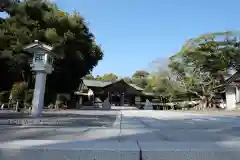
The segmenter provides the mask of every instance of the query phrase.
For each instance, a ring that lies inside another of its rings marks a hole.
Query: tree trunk
[[[17,112],[19,112],[19,104],[18,99],[16,103],[15,110]]]
[[[204,96],[199,97],[201,98],[200,103],[200,110],[205,110],[207,107],[207,98],[208,97]]]
[[[215,109],[216,107],[216,101],[214,99],[210,99],[209,102],[209,108],[211,108]]]

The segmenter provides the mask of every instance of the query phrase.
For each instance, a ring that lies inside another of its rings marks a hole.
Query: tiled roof
[[[149,92],[143,92],[144,95],[151,96],[156,96],[156,94]]]
[[[237,72],[234,74],[225,81],[226,84],[229,84],[233,82],[239,78],[240,76],[240,72]]]
[[[143,91],[143,89],[134,84],[127,83],[132,87],[136,89],[136,90]]]
[[[223,74],[224,80],[226,81],[227,80],[237,73],[237,71],[230,70],[232,71],[228,72],[227,72]]]
[[[143,91],[143,89],[134,84],[127,83],[127,82],[122,79],[120,79],[116,81],[108,84],[106,86],[111,84],[116,83],[123,81],[124,82],[135,89],[139,91]]]
[[[110,82],[95,80],[89,80],[83,79],[83,82],[85,86],[90,87],[104,87],[113,83],[115,82]],[[143,90],[142,88],[137,86],[138,85],[127,83],[129,85],[139,91],[143,91]],[[122,81],[120,80],[116,81],[115,83],[119,81]]]
[[[85,85],[88,87],[103,87],[112,83],[113,82],[107,82],[95,80],[89,80],[83,79],[84,86]]]
[[[235,73],[227,77],[225,75],[226,80],[225,80],[224,84],[220,84],[219,86],[215,87],[215,89],[221,88],[227,86],[225,85],[230,85],[235,81],[239,81],[240,79],[239,80],[240,76],[240,72],[235,72]]]
[[[105,87],[112,84],[112,83],[116,83],[120,81],[124,81],[121,79],[115,82],[110,82],[95,80],[89,80],[83,79],[83,82],[85,86],[90,87]],[[142,92],[144,96],[145,95],[152,96],[156,95],[153,93],[145,92],[144,93],[142,88],[137,86],[138,85],[127,83],[128,85],[132,87],[138,91]]]

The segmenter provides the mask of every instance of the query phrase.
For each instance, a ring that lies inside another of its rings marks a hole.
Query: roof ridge
[[[84,80],[92,81],[105,82],[109,82],[114,83],[111,81],[107,81],[101,80],[89,79],[81,79]]]

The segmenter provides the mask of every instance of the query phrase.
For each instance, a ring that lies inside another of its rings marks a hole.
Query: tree
[[[0,82],[0,88],[4,87],[6,83],[12,84],[16,81],[29,81],[31,74],[27,61],[29,58],[29,54],[23,51],[23,47],[37,39],[42,42],[50,45],[54,47],[53,52],[61,56],[61,59],[56,60],[54,65],[55,71],[50,75],[48,75],[46,89],[48,90],[46,94],[61,92],[69,93],[76,89],[78,86],[80,78],[87,74],[97,65],[99,60],[103,59],[103,54],[100,47],[95,42],[93,34],[89,32],[89,30],[86,25],[84,19],[76,12],[71,15],[65,12],[59,10],[55,4],[42,0],[29,0],[15,3],[10,3],[7,8],[11,8],[6,11],[10,16],[4,19],[0,25],[1,28],[0,33],[0,61],[4,62],[2,65],[6,68],[1,70],[0,75],[2,77],[6,77],[9,81],[5,80],[5,84]]]
[[[0,5],[0,12],[9,12],[13,6],[14,5],[21,2],[19,1],[21,0],[1,0]]]
[[[148,72],[141,70],[139,70],[135,72],[132,76],[132,78],[147,78],[150,74]]]
[[[177,53],[177,54],[170,58],[170,62],[169,66],[172,72],[176,75],[177,79],[180,83],[181,87],[184,92],[190,92],[198,96],[201,100],[202,108],[206,108],[209,101],[210,103],[214,95],[214,88],[218,85],[224,81],[223,73],[227,71],[229,67],[235,67],[237,59],[240,55],[238,44],[236,37],[232,32],[221,32],[217,33],[212,33],[203,35],[197,38],[188,40],[183,46],[181,51]]]
[[[132,78],[132,83],[142,88],[143,89],[145,89],[148,84],[148,79],[146,78]]]
[[[83,78],[89,80],[94,80],[94,79],[93,75],[89,74],[88,74]]]
[[[163,97],[171,101],[179,94],[181,90],[180,91],[180,86],[173,76],[172,76],[170,72],[166,71],[159,71],[154,73],[153,73],[146,88]]]
[[[130,83],[132,83],[132,79],[128,77],[123,77],[125,78],[122,78],[125,82]]]
[[[147,87],[148,81],[148,77],[150,74],[148,72],[141,70],[137,71],[132,75],[132,83],[135,84],[140,87],[144,89],[145,89],[146,85]]]
[[[95,79],[96,80],[102,80],[100,75],[97,75]]]
[[[109,74],[104,74],[100,79],[100,80],[107,81],[116,81],[118,78],[118,76],[113,73],[107,73]]]
[[[24,100],[25,98],[26,93],[27,89],[27,84],[23,82],[18,82],[20,83],[14,83],[14,84],[11,90],[12,99],[15,100]]]

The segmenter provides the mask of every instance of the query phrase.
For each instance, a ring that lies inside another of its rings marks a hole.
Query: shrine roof
[[[85,85],[88,87],[103,87],[112,83],[112,82],[101,81],[97,80],[89,80],[83,79],[84,86]]]
[[[128,83],[131,87],[135,88],[137,90],[142,91],[144,90],[140,87],[134,84]]]
[[[84,86],[85,85],[88,87],[99,87],[101,88],[115,83],[120,81],[124,81],[125,80],[121,79],[117,81],[113,82],[105,81],[95,80],[91,80],[83,79]],[[143,91],[144,90],[140,87],[134,84],[129,83],[125,82],[126,83],[130,86],[139,91]]]
[[[228,85],[239,86],[240,84],[240,72],[235,72],[235,73],[228,77],[223,84],[218,85],[220,86],[215,87],[215,89],[222,88],[222,87],[226,87]]]
[[[129,90],[131,88],[135,90],[139,93],[141,93],[146,96],[155,96],[155,94],[153,93],[148,92],[144,92],[142,88],[134,84],[128,83],[126,82],[122,79],[118,80],[114,82],[104,81],[96,80],[92,80],[82,79],[83,84],[87,87],[95,87],[104,88],[108,88],[114,85],[114,86],[118,85],[118,83],[124,82],[121,84],[125,84],[129,86]]]
[[[233,82],[240,81],[240,72],[237,72],[234,74],[225,81],[225,84],[231,84]]]

